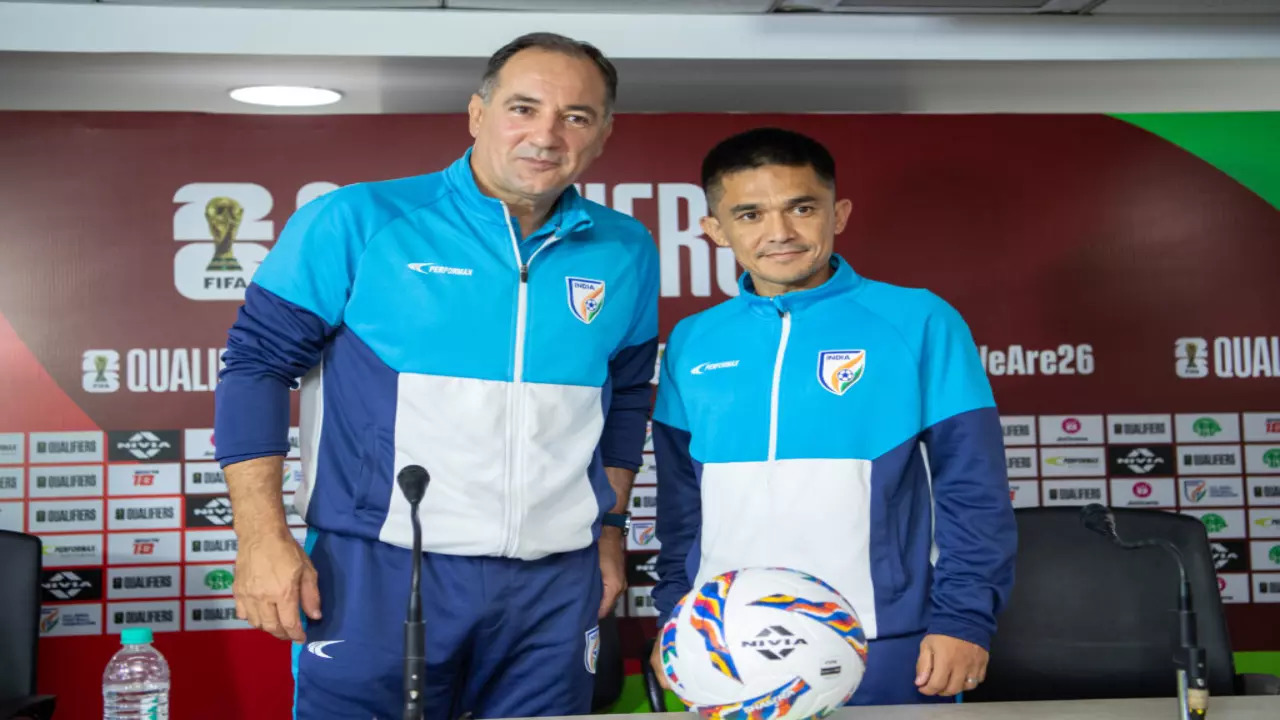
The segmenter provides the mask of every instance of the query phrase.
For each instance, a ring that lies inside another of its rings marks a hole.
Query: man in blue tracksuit
[[[664,622],[681,596],[717,574],[749,566],[789,567],[823,578],[851,602],[869,639],[867,672],[851,702],[855,704],[899,704],[945,700],[982,682],[996,617],[1012,588],[1016,533],[1006,476],[1001,428],[988,382],[966,324],[956,310],[927,290],[902,288],[862,277],[831,249],[851,213],[850,200],[835,200],[835,167],[830,154],[817,141],[789,131],[763,128],[728,138],[707,155],[701,172],[711,214],[702,227],[717,244],[730,247],[745,270],[737,297],[681,321],[671,333],[662,359],[653,428],[659,486],[656,531],[661,546],[653,595]]]
[[[412,563],[421,562],[426,645],[426,718],[570,715],[589,711],[599,642],[597,619],[609,613],[624,587],[625,507],[644,441],[656,355],[657,247],[641,223],[578,196],[571,184],[600,153],[609,133],[617,73],[595,48],[560,36],[536,34],[519,38],[496,53],[468,110],[474,145],[451,166],[428,175],[342,187],[299,208],[255,276],[230,335],[217,400],[216,447],[230,490],[239,545],[234,589],[239,617],[294,644],[295,718],[401,718],[403,632]],[[294,501],[310,529],[304,550],[285,526],[281,495],[281,458],[288,450],[289,388],[300,377],[303,481]],[[410,506],[395,482],[399,472],[420,464],[431,476],[420,510],[425,554],[413,558]]]

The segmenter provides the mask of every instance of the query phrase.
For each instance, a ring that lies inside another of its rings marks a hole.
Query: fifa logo
[[[233,252],[233,244],[244,214],[243,207],[234,199],[220,196],[210,199],[205,208],[205,216],[211,236],[214,241],[213,256],[206,268],[207,271],[241,271],[242,269]]]
[[[1203,378],[1209,376],[1208,351],[1208,342],[1203,338],[1179,338],[1174,345],[1176,376],[1183,378]]]

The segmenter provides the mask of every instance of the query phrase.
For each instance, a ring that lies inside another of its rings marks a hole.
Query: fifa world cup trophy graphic
[[[93,359],[94,365],[96,372],[95,383],[103,383],[107,382],[105,371],[107,366],[108,358],[104,355],[95,355]]]
[[[233,253],[233,243],[243,217],[243,208],[236,200],[226,197],[214,197],[206,204],[205,215],[211,235],[215,241],[214,254],[206,269],[208,271],[239,271],[243,269]]]
[[[1193,342],[1188,342],[1183,345],[1186,352],[1187,361],[1186,370],[1189,375],[1194,375],[1199,374],[1200,370],[1197,365],[1198,361],[1198,352],[1199,348],[1197,343]]]

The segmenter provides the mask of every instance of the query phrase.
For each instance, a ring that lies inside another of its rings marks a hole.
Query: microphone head
[[[1092,503],[1081,509],[1081,522],[1087,528],[1113,541],[1118,541],[1114,516],[1109,507],[1096,503]]]
[[[417,505],[422,499],[430,479],[429,473],[421,465],[408,465],[397,474],[397,483],[405,497],[411,505]]]

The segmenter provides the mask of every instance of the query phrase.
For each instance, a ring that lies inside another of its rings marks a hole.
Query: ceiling
[[[413,10],[431,9],[534,12],[643,13],[670,14],[822,12],[833,13],[958,13],[1124,15],[1280,15],[1280,2],[1273,0],[144,0],[23,0],[29,2],[149,6],[193,6],[249,8],[326,9],[390,9]]]
[[[1161,112],[1197,110],[1280,110],[1280,60],[1122,62],[1118,63],[1040,62],[929,62],[711,61],[619,60],[619,112]],[[190,111],[220,113],[292,113],[296,114],[435,113],[462,112],[483,70],[483,59],[353,58],[180,55],[97,55],[90,64],[79,54],[0,53],[0,110]],[[242,105],[227,97],[229,88],[254,84],[294,84],[338,88],[346,95],[339,105],[299,110],[278,110]]]
[[[618,105],[621,112],[1055,112],[1225,110],[1280,110],[1280,0],[47,0],[40,2],[0,0],[0,110],[186,111],[224,113],[435,113],[460,111],[474,88],[489,53],[517,34],[541,28],[591,40],[616,61],[622,78]],[[285,111],[241,105],[226,96],[230,88],[251,84],[299,84],[336,88],[345,96],[336,106]]]

